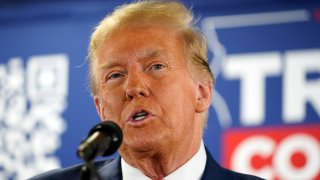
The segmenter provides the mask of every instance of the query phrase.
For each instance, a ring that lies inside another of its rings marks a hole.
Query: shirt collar
[[[180,167],[170,174],[168,176],[164,177],[164,180],[174,180],[178,179],[191,180],[197,180],[201,179],[203,173],[205,168],[207,157],[203,141],[201,141],[201,144],[199,149],[195,155],[188,161]],[[150,178],[145,175],[139,170],[135,168],[128,164],[121,158],[121,167],[123,176],[123,180],[150,180]]]

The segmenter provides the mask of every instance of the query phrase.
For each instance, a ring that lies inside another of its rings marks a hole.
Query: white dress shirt
[[[203,174],[205,168],[207,157],[203,142],[203,140],[197,153],[188,161],[169,175],[163,178],[165,180],[175,180],[179,179],[188,180],[200,180]],[[151,178],[150,178],[145,175],[138,169],[133,167],[127,163],[121,158],[121,166],[123,178],[123,180],[151,180]]]

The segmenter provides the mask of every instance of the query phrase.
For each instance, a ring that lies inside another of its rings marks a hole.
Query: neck
[[[184,142],[189,144],[189,146],[185,146],[178,145],[172,144],[171,146],[167,146],[166,150],[157,149],[155,150],[151,150],[147,152],[136,152],[126,151],[124,148],[120,153],[122,157],[127,163],[143,172],[147,176],[154,180],[161,179],[165,177],[177,169],[184,164],[189,160],[196,154],[200,147],[201,139],[196,141],[192,141]],[[186,149],[185,147],[190,147]]]

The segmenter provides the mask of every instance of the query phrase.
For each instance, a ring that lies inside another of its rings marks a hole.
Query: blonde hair
[[[94,76],[95,69],[95,63],[97,60],[97,52],[101,45],[105,40],[108,37],[119,28],[129,24],[140,24],[138,25],[150,24],[161,23],[175,27],[182,33],[185,43],[187,59],[188,57],[192,65],[191,71],[195,70],[205,76],[210,78],[214,84],[215,80],[214,77],[209,67],[207,56],[207,45],[206,40],[202,33],[195,28],[194,29],[194,24],[192,12],[185,7],[182,3],[174,1],[150,0],[144,0],[120,6],[112,13],[104,18],[95,29],[91,37],[89,50],[90,72],[89,70],[92,91],[93,95],[97,94],[96,80]]]

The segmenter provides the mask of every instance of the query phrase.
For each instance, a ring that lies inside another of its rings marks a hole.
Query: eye
[[[165,68],[165,65],[161,64],[155,64],[151,66],[151,70],[161,70]]]
[[[119,78],[123,76],[121,73],[112,73],[108,75],[106,79],[109,80],[111,80]]]

